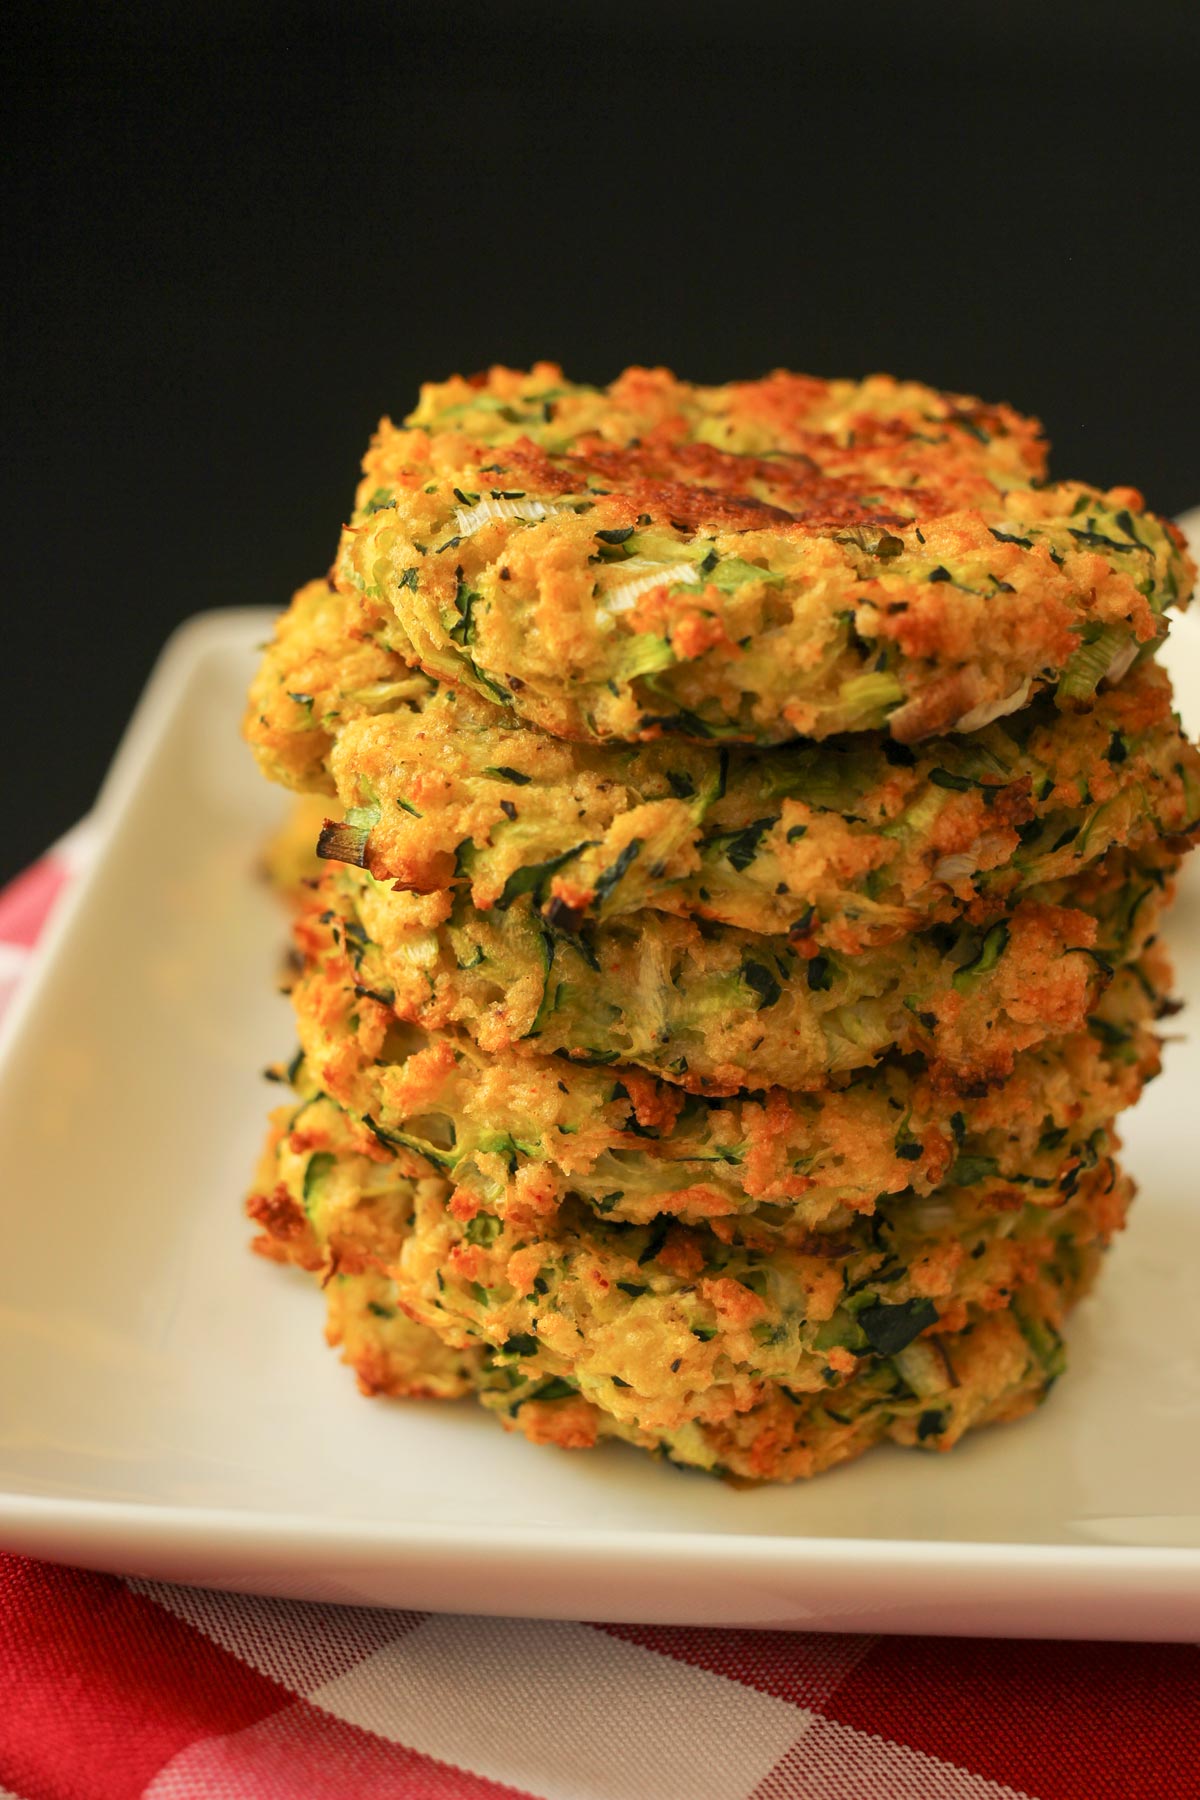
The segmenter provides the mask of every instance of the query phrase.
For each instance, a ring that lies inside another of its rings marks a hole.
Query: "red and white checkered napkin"
[[[0,1556],[0,1800],[475,1800],[916,1800],[1152,1800],[1194,1800],[1200,1792],[1200,1651],[1193,1647],[882,1638],[468,1618],[313,1605],[129,1581]],[[0,895],[0,1003],[19,977],[48,909],[87,849],[77,837]]]

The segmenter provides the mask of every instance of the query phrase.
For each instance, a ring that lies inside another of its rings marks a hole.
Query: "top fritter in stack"
[[[635,368],[605,390],[575,386],[547,365],[427,387],[406,425],[380,427],[331,579],[300,591],[252,689],[247,733],[269,775],[338,797],[345,816],[320,836],[328,866],[299,921],[297,1102],[276,1116],[251,1207],[265,1251],[320,1272],[331,1303],[331,1333],[373,1391],[473,1392],[533,1439],[583,1447],[609,1434],[742,1479],[792,1479],[848,1458],[883,1437],[944,1449],[970,1426],[1027,1411],[1061,1368],[1060,1324],[1123,1219],[1131,1187],[1114,1162],[1114,1119],[1159,1067],[1154,1029],[1170,979],[1155,938],[1177,861],[1200,816],[1200,759],[1181,734],[1154,651],[1194,575],[1178,534],[1129,490],[1047,482],[1039,427],[1009,410],[877,376],[858,385],[789,375],[707,389]]]

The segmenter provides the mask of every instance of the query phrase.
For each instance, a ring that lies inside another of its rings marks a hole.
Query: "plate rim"
[[[320,1540],[322,1551],[343,1549],[357,1560],[364,1549],[452,1549],[458,1554],[487,1553],[495,1546],[535,1553],[540,1567],[553,1560],[569,1560],[586,1544],[596,1553],[632,1549],[657,1563],[716,1552],[749,1551],[746,1560],[768,1559],[773,1569],[789,1557],[799,1562],[818,1561],[824,1567],[852,1552],[855,1563],[891,1563],[901,1551],[907,1565],[985,1562],[1010,1567],[1119,1565],[1132,1574],[1169,1561],[1200,1583],[1200,1546],[1019,1543],[999,1540],[838,1537],[757,1532],[724,1533],[683,1528],[669,1532],[615,1527],[548,1528],[543,1525],[491,1525],[484,1543],[458,1525],[411,1522],[400,1525],[346,1515],[327,1520],[303,1513],[132,1500],[116,1501],[32,1494],[0,1489],[0,1529],[22,1513],[46,1527],[77,1531],[93,1522],[98,1525],[136,1522],[140,1531],[159,1541],[203,1521],[222,1529],[249,1550],[269,1549],[281,1543]]]

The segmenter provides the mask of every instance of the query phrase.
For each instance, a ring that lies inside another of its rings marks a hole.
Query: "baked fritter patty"
[[[938,1081],[960,1090],[1010,1074],[1017,1053],[1081,1027],[1116,963],[1134,959],[1154,932],[1176,862],[1160,849],[1133,861],[1117,851],[1075,880],[1039,891],[984,930],[961,923],[849,958],[823,951],[808,957],[788,942],[656,913],[631,914],[595,928],[556,933],[525,900],[484,915],[450,896],[398,894],[358,869],[341,869],[322,880],[295,931],[303,956],[331,961],[330,979],[342,982],[353,972],[363,1017],[374,1018],[381,1042],[393,1016],[428,1030],[464,1029],[483,1049],[596,1064],[634,1064],[696,1093],[721,1094],[775,1085],[800,1090],[824,1087],[831,1078],[871,1066],[889,1050],[924,1058]]]
[[[1080,1251],[1068,1244],[1037,1280],[1015,1294],[1009,1311],[972,1315],[960,1332],[940,1334],[910,1347],[919,1354],[879,1359],[830,1395],[799,1395],[780,1385],[768,1385],[759,1404],[718,1424],[695,1422],[661,1438],[571,1392],[568,1384],[526,1377],[496,1360],[481,1379],[480,1397],[508,1429],[520,1431],[533,1442],[579,1450],[613,1436],[659,1454],[679,1466],[698,1468],[742,1483],[787,1482],[811,1477],[855,1458],[884,1440],[927,1450],[950,1450],[969,1429],[1021,1418],[1043,1399],[1066,1364],[1061,1331],[1068,1310],[1093,1282],[1104,1251],[1096,1242]]]
[[[1079,1254],[1069,1252],[1036,1283],[1017,1293],[1009,1311],[972,1316],[961,1332],[937,1334],[935,1350],[920,1340],[901,1358],[879,1358],[832,1395],[798,1395],[770,1383],[760,1403],[718,1425],[692,1423],[664,1438],[604,1411],[559,1379],[523,1376],[510,1360],[477,1351],[477,1396],[508,1430],[521,1432],[535,1444],[582,1450],[612,1440],[628,1442],[678,1465],[729,1478],[740,1485],[805,1479],[849,1461],[884,1441],[928,1451],[949,1451],[969,1429],[1022,1418],[1043,1399],[1066,1363],[1060,1331],[1067,1310],[1094,1274],[1101,1252],[1094,1244]],[[343,1359],[355,1369],[364,1393],[408,1396],[410,1373],[406,1356],[399,1356],[392,1379],[389,1317],[401,1317],[379,1296],[379,1276],[337,1273],[327,1286],[329,1342],[343,1345]]]
[[[750,753],[679,743],[592,746],[568,743],[522,727],[491,702],[410,674],[380,649],[366,665],[363,634],[374,629],[371,612],[315,583],[297,594],[256,677],[246,729],[267,773],[286,783],[335,792],[355,823],[326,840],[327,848],[419,893],[457,887],[482,911],[529,892],[550,921],[568,928],[647,907],[711,919],[767,934],[790,933],[849,954],[965,914],[978,924],[1026,889],[1070,874],[1115,847],[1189,835],[1200,820],[1200,755],[1179,730],[1166,671],[1147,663],[1079,715],[1062,715],[1047,700],[967,737],[932,740],[917,751],[869,736]]]
[[[329,1271],[329,1246],[315,1235],[308,1213],[318,1186],[334,1208],[341,1198],[347,1219],[343,1232],[349,1246],[351,1210],[365,1249],[377,1256],[390,1241],[375,1235],[372,1222],[381,1216],[394,1231],[407,1232],[424,1185],[420,1179],[396,1181],[394,1168],[379,1168],[366,1157],[336,1155],[328,1149],[314,1152],[299,1129],[294,1104],[274,1110],[246,1211],[259,1229],[253,1247],[261,1255],[325,1277]],[[365,1389],[377,1387],[397,1396],[451,1398],[470,1392],[482,1366],[479,1355],[453,1347],[395,1307],[392,1284],[375,1261],[355,1256],[348,1246],[345,1256],[358,1275],[352,1301],[337,1283],[329,1291],[329,1341],[342,1344]]]
[[[327,763],[337,734],[355,719],[417,703],[436,691],[434,682],[377,641],[383,615],[350,603],[324,580],[309,582],[297,591],[279,620],[249,689],[243,731],[265,775],[274,782],[299,791],[333,794],[336,788]]]
[[[910,1062],[890,1060],[822,1093],[793,1095],[779,1088],[719,1100],[691,1095],[630,1068],[603,1070],[482,1051],[464,1034],[427,1035],[397,1026],[381,1041],[349,974],[312,965],[294,992],[302,1051],[288,1072],[301,1099],[339,1106],[350,1118],[359,1152],[376,1158],[390,1152],[402,1174],[442,1174],[473,1207],[550,1220],[568,1196],[583,1201],[603,1218],[643,1224],[667,1214],[692,1224],[707,1220],[729,1241],[796,1243],[815,1230],[838,1230],[898,1199],[927,1198],[942,1185],[970,1188],[980,1202],[1003,1210],[1061,1184],[1096,1157],[1095,1134],[1135,1100],[1161,1064],[1152,1024],[1163,1008],[1171,974],[1156,945],[1134,966],[1119,970],[1084,1031],[1021,1054],[1004,1085],[965,1097],[945,1092]],[[305,1114],[311,1138],[315,1115]]]
[[[952,1230],[939,1220],[876,1221],[874,1238],[860,1227],[857,1248],[834,1237],[783,1256],[728,1249],[709,1232],[566,1221],[549,1237],[464,1208],[446,1183],[413,1181],[346,1147],[345,1119],[329,1101],[317,1101],[271,1140],[251,1214],[266,1230],[266,1252],[314,1270],[333,1291],[330,1337],[342,1342],[367,1391],[457,1393],[474,1381],[508,1419],[542,1440],[578,1446],[612,1432],[689,1462],[759,1478],[787,1479],[835,1461],[767,1458],[762,1426],[785,1399],[797,1426],[819,1393],[822,1422],[843,1427],[876,1415],[859,1404],[886,1394],[906,1402],[895,1415],[917,1428],[917,1414],[937,1411],[916,1431],[917,1441],[951,1442],[975,1413],[954,1404],[965,1377],[957,1353],[991,1315],[1010,1307],[1044,1385],[1057,1369],[1061,1351],[1037,1290],[1082,1281],[1124,1216],[1130,1188],[1105,1155],[1046,1206],[1005,1213],[963,1202]],[[741,1456],[714,1455],[713,1443],[741,1444]],[[851,1440],[864,1449],[877,1434],[858,1430]],[[312,1150],[313,1136],[335,1150]]]
[[[1200,756],[1174,721],[1166,672],[1150,664],[1104,695],[1089,713],[1065,717],[1043,702],[969,737],[933,740],[916,756],[885,740],[858,738],[724,759],[698,747],[670,744],[589,748],[497,726],[468,699],[446,687],[416,708],[358,720],[340,734],[330,759],[340,801],[358,826],[340,852],[416,892],[458,887],[479,911],[502,907],[528,892],[549,922],[569,928],[647,908],[706,918],[767,935],[786,934],[849,954],[964,916],[981,924],[1032,887],[1073,874],[1111,849],[1185,837],[1200,824]]]
[[[972,731],[1049,686],[1063,708],[1082,704],[1165,633],[1164,609],[1187,599],[1195,573],[1177,528],[1147,511],[1136,489],[1024,484],[1008,449],[993,459],[992,440],[1013,430],[1012,414],[894,384],[843,396],[812,434],[814,383],[785,375],[739,387],[737,404],[757,411],[765,443],[737,450],[700,389],[631,442],[620,402],[607,429],[595,394],[569,433],[565,408],[542,439],[512,435],[503,410],[485,408],[511,380],[505,371],[477,387],[469,434],[458,419],[382,429],[334,569],[339,586],[387,604],[396,617],[389,645],[437,677],[469,687],[557,737],[637,740],[664,735],[766,744],[878,728],[909,744],[943,731]],[[661,377],[677,399],[686,386]],[[535,407],[539,378],[527,378]]]
[[[609,1415],[664,1437],[695,1421],[718,1424],[760,1402],[767,1381],[799,1394],[835,1389],[878,1356],[902,1354],[924,1330],[961,1330],[972,1309],[995,1312],[1068,1245],[1078,1249],[1121,1228],[1131,1190],[1117,1175],[1105,1145],[1099,1166],[1074,1179],[1071,1196],[1053,1189],[1011,1213],[994,1213],[956,1192],[932,1218],[930,1202],[894,1207],[840,1235],[816,1236],[803,1248],[761,1250],[723,1243],[712,1230],[671,1224],[621,1227],[568,1207],[545,1234],[488,1213],[456,1217],[455,1196],[427,1188],[415,1207],[413,1230],[391,1275],[405,1310],[451,1344],[508,1357],[524,1376],[565,1380]]]

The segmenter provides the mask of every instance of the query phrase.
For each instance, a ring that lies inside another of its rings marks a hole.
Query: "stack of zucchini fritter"
[[[380,427],[331,578],[300,590],[253,686],[246,731],[269,776],[330,802],[297,924],[295,1099],[275,1115],[250,1207],[264,1252],[317,1273],[330,1303],[330,1331],[370,1392],[476,1395],[532,1440],[584,1447],[610,1435],[743,1480],[794,1479],[854,1456],[882,1438],[945,1449],[970,1427],[1027,1411],[1062,1368],[1061,1323],[1124,1217],[1131,1187],[1114,1162],[1114,1119],[1156,1072],[1169,975],[1156,935],[1178,858],[1200,822],[1200,758],[1182,735],[1154,651],[1194,575],[1178,534],[1129,490],[1047,482],[1038,426],[1010,411],[885,378],[831,383],[784,374],[714,389],[632,369],[606,390],[571,385],[550,365],[428,387],[406,425]]]

